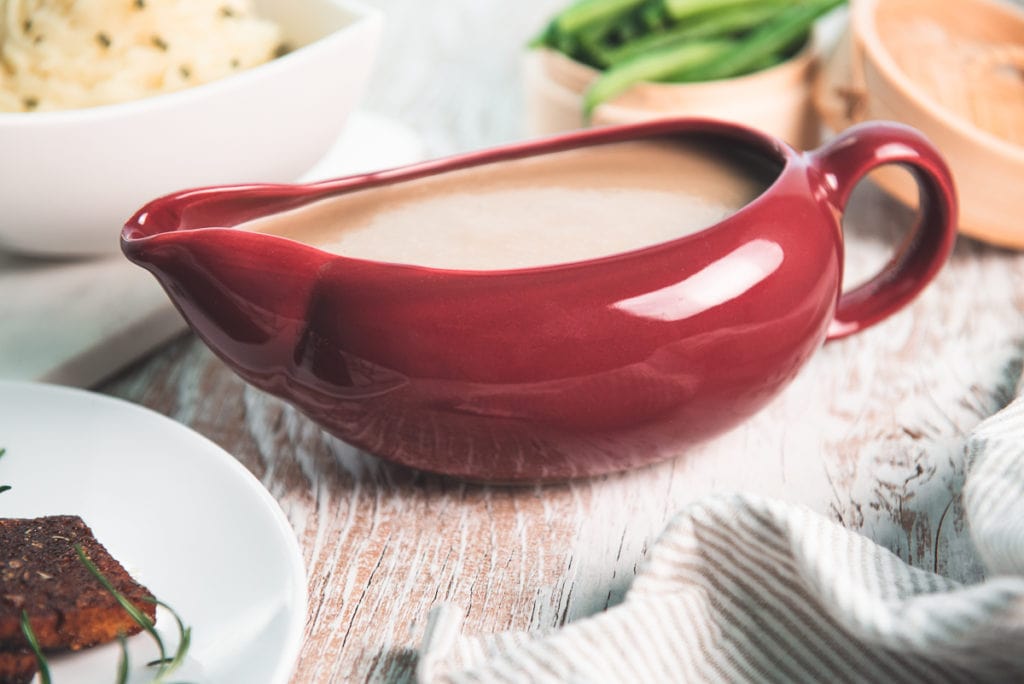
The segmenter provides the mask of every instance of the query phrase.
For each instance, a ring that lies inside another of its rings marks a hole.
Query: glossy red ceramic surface
[[[956,209],[951,177],[935,150],[912,129],[883,123],[857,126],[817,151],[803,155],[773,139],[734,125],[691,119],[591,130],[377,173],[304,186],[258,185],[193,190],[156,200],[139,211],[123,229],[123,253],[155,275],[198,335],[249,383],[288,400],[341,439],[391,461],[470,479],[505,482],[562,479],[637,467],[675,454],[732,426],[758,410],[785,385],[825,339],[848,335],[897,311],[928,283],[947,257],[954,241]],[[231,229],[234,225],[343,192],[373,192],[375,187],[476,165],[623,140],[680,136],[714,136],[776,162],[781,170],[774,184],[755,201],[708,230],[649,248],[580,263],[510,271],[450,271],[359,260],[333,255],[283,238]],[[921,221],[881,273],[854,291],[840,295],[843,249],[840,217],[854,184],[875,165],[905,163],[917,176],[922,192]]]

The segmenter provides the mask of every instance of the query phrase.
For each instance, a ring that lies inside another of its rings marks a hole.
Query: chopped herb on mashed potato
[[[278,25],[254,15],[251,0],[0,0],[0,111],[18,112],[83,108],[128,101],[209,82],[265,62],[279,54],[282,39]]]

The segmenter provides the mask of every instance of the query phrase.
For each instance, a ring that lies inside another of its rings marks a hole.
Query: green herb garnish
[[[116,684],[126,684],[128,678],[129,662],[129,658],[127,648],[127,642],[124,635],[118,635],[118,639],[121,651],[121,655],[119,659]]]
[[[80,560],[90,572],[117,601],[136,623],[154,639],[162,656],[146,665],[159,667],[151,684],[166,684],[166,678],[182,665],[189,649],[191,641],[191,628],[185,626],[177,612],[167,604],[154,598],[149,599],[152,603],[169,611],[175,620],[179,631],[179,644],[173,656],[167,655],[164,645],[151,620],[120,593],[85,553],[81,545],[75,544],[75,550]],[[27,612],[23,609],[21,617],[21,630],[36,658],[41,684],[52,684],[46,658],[30,625]],[[118,635],[121,652],[115,684],[124,684],[128,681],[129,667],[129,659],[125,635]]]
[[[152,599],[157,606],[162,607],[169,611],[176,622],[179,633],[179,637],[178,646],[173,657],[170,658],[164,657],[147,665],[160,667],[163,676],[169,675],[182,665],[190,647],[191,639],[191,627],[186,627],[177,612],[167,604],[158,600]],[[159,673],[157,681],[162,681]]]
[[[41,684],[51,684],[51,679],[46,659],[40,647],[37,639],[31,627],[28,616],[27,611],[22,610],[21,617],[21,630],[35,656],[37,662]]]
[[[153,621],[126,598],[99,569],[88,556],[81,544],[75,544],[74,549],[80,561],[86,568],[128,614],[155,642],[161,657],[146,665],[158,668],[151,684],[166,684],[166,678],[183,664],[191,645],[191,627],[186,627],[179,614],[169,605],[155,598],[151,597],[146,600],[169,611],[178,626],[179,639],[177,647],[173,655],[169,655]],[[41,684],[51,684],[51,678],[46,657],[31,626],[27,610],[21,610],[21,630],[36,659]],[[125,636],[118,635],[121,651],[115,683],[126,684],[129,672],[129,658]],[[12,488],[4,484],[0,489],[0,493]],[[6,454],[6,448],[0,448],[0,459]]]
[[[113,585],[102,573],[96,565],[89,559],[81,545],[75,544],[75,550],[79,559],[91,573],[117,601],[129,615],[155,642],[161,657],[154,662],[159,666],[152,684],[160,684],[183,663],[190,646],[191,628],[185,626],[179,615],[167,604],[154,598],[150,599],[155,605],[163,607],[171,613],[177,623],[179,631],[179,644],[173,656],[168,655],[162,639],[155,629],[154,622],[134,605],[120,592]]]
[[[79,559],[87,569],[106,589],[137,624],[153,638],[157,645],[162,659],[166,657],[165,647],[159,635],[156,631],[153,621],[126,598],[122,593],[117,590],[109,580],[88,557],[81,545],[77,543],[74,548]]]

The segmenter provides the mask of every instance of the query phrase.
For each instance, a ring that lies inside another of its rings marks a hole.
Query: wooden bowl
[[[812,91],[819,52],[813,39],[806,48],[790,59],[774,67],[740,77],[697,83],[642,83],[634,86],[611,101],[596,107],[592,125],[630,124],[664,117],[687,116],[714,118],[752,127],[779,138],[799,149],[812,149],[819,141],[820,125],[812,103]],[[545,48],[527,52],[524,68],[527,112],[527,130],[530,135],[547,135],[584,127],[582,96],[599,72],[556,51]]]
[[[825,124],[836,132],[861,121],[878,119],[900,121],[921,130],[940,149],[953,170],[961,201],[960,232],[1002,246],[1024,249],[1024,227],[1018,221],[1024,207],[1024,105],[1024,11],[1007,4],[981,0],[861,0],[852,6],[848,30],[826,59],[816,87],[815,102]],[[879,173],[878,183],[904,203],[915,204],[918,195],[911,178],[891,171]]]

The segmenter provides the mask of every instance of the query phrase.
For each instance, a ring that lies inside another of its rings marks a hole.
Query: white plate
[[[175,681],[208,682],[284,683],[288,680],[299,652],[305,619],[306,589],[303,559],[293,532],[276,501],[237,460],[205,438],[164,416],[121,400],[69,388],[30,383],[0,382],[0,445],[8,450],[0,460],[0,483],[13,487],[0,495],[0,517],[29,517],[75,513],[91,526],[98,540],[156,597],[174,607],[192,631],[192,644],[186,665],[171,678]],[[53,684],[87,684],[114,681],[120,650],[116,643],[51,659]],[[145,634],[129,639],[132,682],[148,682],[151,672],[144,663],[155,658],[156,648]],[[171,614],[158,611],[158,629],[171,650],[177,643],[177,631]]]

